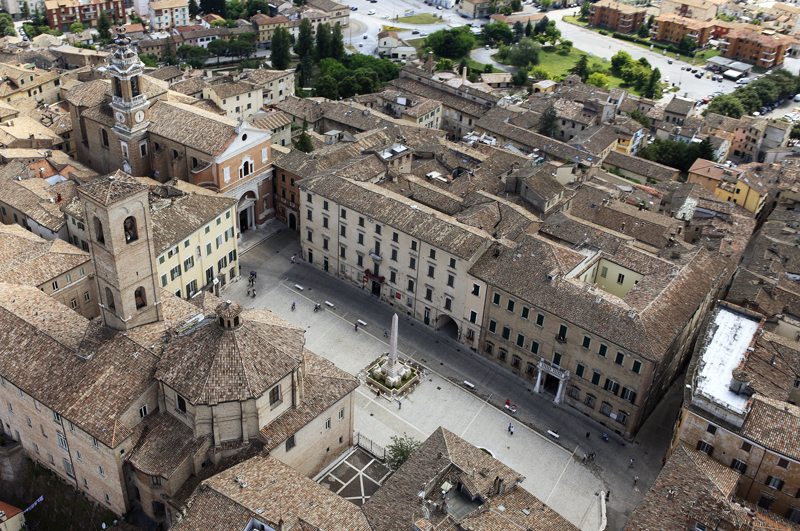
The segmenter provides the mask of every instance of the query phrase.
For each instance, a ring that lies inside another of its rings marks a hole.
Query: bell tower
[[[118,27],[115,48],[111,55],[107,69],[112,78],[112,98],[111,107],[115,120],[113,129],[119,140],[121,167],[125,172],[135,175],[149,175],[150,169],[147,141],[148,116],[150,103],[142,88],[142,75],[144,71],[144,65],[131,45],[131,40],[126,36],[124,27]]]
[[[106,326],[119,330],[127,330],[162,319],[156,264],[156,258],[152,241],[152,228],[149,204],[149,187],[123,172],[117,172],[77,187],[84,209],[84,216],[90,237],[92,258],[94,262],[102,317]]]

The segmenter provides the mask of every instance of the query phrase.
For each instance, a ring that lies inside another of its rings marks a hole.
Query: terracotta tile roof
[[[90,198],[102,205],[110,205],[130,197],[148,190],[147,186],[135,178],[119,170],[113,173],[86,183],[79,187],[80,194]]]
[[[680,170],[663,165],[635,156],[622,153],[615,151],[611,151],[606,157],[603,162],[603,167],[614,167],[631,172],[640,176],[647,180],[663,181],[676,180]]]
[[[96,79],[78,85],[68,91],[65,97],[66,101],[77,107],[92,107],[100,104],[104,102],[107,96],[111,96],[111,85],[109,81],[104,79]]]
[[[578,531],[577,527],[565,519],[532,494],[521,488],[517,488],[491,498],[486,511],[471,514],[460,523],[462,528],[472,531],[507,531],[513,529],[529,531]]]
[[[751,407],[741,431],[744,436],[765,447],[779,454],[787,456],[795,460],[800,459],[800,407],[781,400],[777,400],[757,395],[753,395]]]
[[[292,121],[289,115],[282,111],[271,111],[273,112],[260,113],[253,116],[250,121],[256,127],[270,131],[274,131],[277,128],[290,125]]]
[[[178,468],[188,459],[194,460],[198,455],[205,452],[210,445],[210,437],[204,436],[195,438],[192,428],[165,411],[148,416],[136,426],[134,437],[137,441],[126,459],[129,463],[139,471],[150,476],[158,476],[169,479]]]
[[[682,444],[675,449],[650,490],[631,516],[626,527],[626,531],[660,531],[666,529],[686,529],[697,521],[710,528],[723,529],[746,529],[745,524],[749,518],[741,507],[737,508],[731,500],[740,475],[732,469],[712,459],[705,454],[689,448]]]
[[[289,19],[283,15],[279,15],[272,17],[260,13],[255,15],[251,19],[257,26],[289,24]]]
[[[260,438],[265,444],[267,450],[272,450],[315,418],[358,387],[358,380],[348,373],[338,368],[331,362],[305,349],[303,353],[304,359],[304,395],[300,404],[296,407],[290,409],[274,421],[261,429]]]
[[[516,486],[524,477],[481,450],[445,429],[440,427],[431,434],[411,456],[362,507],[373,529],[384,531],[406,530],[419,512],[419,491],[424,489],[426,498],[437,488],[445,477],[452,483],[461,482],[470,494],[484,501],[492,498],[495,479],[499,477],[506,489],[521,488]],[[447,516],[440,512],[431,516],[431,520],[442,520]]]
[[[563,319],[655,362],[661,360],[710,290],[715,289],[725,268],[721,258],[702,249],[690,252],[682,264],[673,263],[627,246],[618,247],[612,255],[602,251],[599,256],[643,274],[638,284],[621,299],[598,289],[588,289],[586,283],[566,275],[585,259],[586,255],[544,240],[537,236],[523,236],[514,249],[495,245],[484,253],[469,273]],[[546,280],[551,273],[556,273],[554,280]]]
[[[440,88],[424,84],[418,81],[406,78],[399,78],[389,82],[389,84],[399,90],[429,99],[441,102],[443,106],[452,109],[457,110],[475,118],[479,117],[487,110],[486,106]]]
[[[209,85],[208,81],[202,76],[195,76],[184,80],[177,81],[170,85],[170,90],[184,94],[191,95],[201,93],[204,87]]]
[[[91,255],[60,239],[48,241],[16,224],[6,225],[0,224],[0,281],[39,287],[49,283],[53,279],[81,265],[90,265]],[[92,267],[86,267],[86,274],[89,274]]]
[[[465,197],[463,202],[464,210],[455,215],[458,221],[477,228],[485,230],[497,239],[515,240],[533,227],[538,228],[539,218],[527,211],[523,208],[504,199],[482,191],[472,193]]]
[[[184,73],[179,66],[172,65],[168,65],[170,66],[165,66],[152,71],[148,72],[148,75],[156,79],[167,81],[171,81],[176,78],[182,77]]]
[[[253,84],[245,82],[230,82],[226,83],[212,84],[207,90],[213,91],[219,98],[224,99],[254,91],[256,88]]]
[[[241,313],[242,322],[237,328],[226,329],[217,323],[215,317],[209,316],[193,333],[172,339],[164,348],[155,377],[174,389],[193,404],[214,404],[258,398],[281,379],[299,367],[303,356],[303,329],[292,326],[267,310],[248,310]]]
[[[294,75],[294,70],[276,70],[259,69],[255,70],[246,70],[240,75],[241,80],[247,81],[261,88],[267,88],[268,84],[277,80],[284,78],[292,78]]]
[[[177,531],[186,531],[200,529],[212,531],[226,531],[244,529],[250,519],[254,518],[276,529],[281,528],[280,521],[285,529],[312,529],[336,531],[370,531],[365,516],[357,506],[311,480],[300,475],[290,467],[271,457],[256,456],[224,471],[204,481],[187,502],[188,508],[186,516],[173,528]]]
[[[225,149],[236,135],[235,131],[236,123],[224,117],[200,110],[189,105],[174,102],[158,101],[150,109],[150,122],[149,133],[167,138],[210,155],[217,155]]]
[[[490,238],[486,232],[470,227],[427,207],[421,205],[371,183],[353,181],[333,175],[325,175],[300,181],[300,189],[316,193],[333,201],[344,207],[365,215],[408,234],[458,257],[464,259],[471,259],[482,249]]]
[[[32,171],[26,164],[18,160],[14,160],[0,167],[0,201],[21,212],[43,227],[55,233],[61,230],[65,223],[64,217],[60,209],[66,202],[71,200],[76,194],[76,187],[73,181],[62,181],[52,185],[47,180],[31,175]],[[18,176],[23,179],[17,180]],[[61,201],[58,201],[60,195]]]
[[[22,512],[22,510],[14,506],[4,502],[0,500],[0,511],[5,512],[5,517],[9,520],[18,514]]]

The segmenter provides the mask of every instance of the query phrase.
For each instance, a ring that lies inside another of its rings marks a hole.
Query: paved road
[[[487,49],[485,48],[477,48],[471,51],[470,56],[475,61],[485,64],[490,64],[496,68],[504,71],[513,73],[517,71],[516,67],[499,63],[492,58],[492,55],[497,53],[498,49],[494,48]]]
[[[599,435],[607,429],[567,406],[555,406],[548,394],[534,395],[529,386],[508,371],[417,322],[400,317],[400,350],[433,370],[435,387],[409,399],[410,405],[402,409],[402,420],[387,413],[394,408],[362,394],[359,399],[358,429],[387,433],[398,421],[413,433],[426,434],[439,422],[472,442],[491,449],[500,459],[521,470],[529,478],[525,487],[571,519],[588,523],[591,506],[581,496],[593,496],[599,485],[594,478],[599,477],[611,494],[608,509],[609,529],[620,529],[659,471],[680,402],[680,385],[676,385],[641,430],[632,445],[613,436],[608,443],[601,442]],[[229,288],[225,296],[241,300],[249,306],[267,307],[284,317],[307,325],[307,346],[330,358],[346,370],[356,373],[385,345],[361,344],[361,338],[369,337],[382,344],[383,323],[390,323],[392,309],[357,287],[324,274],[305,264],[290,265],[289,257],[300,250],[296,234],[284,230],[241,256],[243,271],[258,269],[261,288],[257,299],[244,299],[246,287],[243,282]],[[506,421],[501,407],[506,398],[519,405],[517,422],[532,427],[531,433],[525,432],[525,444],[517,437],[512,447],[494,436]],[[564,457],[564,452],[580,455],[593,450],[598,456],[590,469],[581,465],[574,467]],[[332,300],[336,303],[336,311],[313,314],[307,297],[314,301]],[[561,452],[555,452],[541,441],[550,441],[545,434],[550,429],[559,429]],[[474,401],[467,401],[455,387],[466,379],[474,384]],[[436,386],[446,390],[447,401],[434,398],[441,407],[433,408],[423,400],[435,394]],[[363,318],[370,325],[360,332],[357,344],[350,322]],[[582,504],[571,503],[564,493],[567,486]],[[640,475],[639,488],[632,488],[632,474]],[[288,311],[292,300],[296,300],[301,308],[296,312]],[[631,456],[637,460],[635,470],[629,470],[627,464]],[[292,292],[295,283],[306,288],[301,292]],[[467,408],[472,414],[465,415],[458,407]],[[343,354],[340,347],[347,346]]]

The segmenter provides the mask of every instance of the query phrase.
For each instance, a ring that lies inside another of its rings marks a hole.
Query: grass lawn
[[[608,61],[573,47],[568,55],[562,55],[545,47],[540,54],[540,62],[537,66],[545,69],[550,75],[552,79],[561,79],[569,74],[569,71],[582,56],[588,56],[590,68],[595,69],[610,69],[611,63]]]
[[[564,15],[563,18],[564,21],[577,26],[586,27],[588,26],[588,22],[583,20],[581,20],[577,17]]]
[[[431,13],[420,13],[414,15],[406,16],[395,19],[398,22],[413,24],[435,24],[441,22],[440,17]]]
[[[421,38],[411,39],[406,39],[407,43],[415,48],[417,52],[418,57],[422,56],[421,55],[422,49],[424,45],[425,37]]]

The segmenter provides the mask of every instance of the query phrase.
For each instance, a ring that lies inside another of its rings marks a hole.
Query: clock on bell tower
[[[148,115],[150,103],[142,89],[142,75],[144,71],[144,65],[131,45],[130,39],[126,36],[124,27],[118,27],[115,48],[111,56],[107,70],[112,77],[112,98],[111,107],[115,121],[113,130],[119,138],[121,153],[120,167],[137,175],[149,175],[149,165],[148,150],[146,146],[147,139]]]

